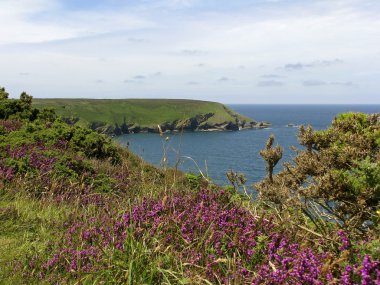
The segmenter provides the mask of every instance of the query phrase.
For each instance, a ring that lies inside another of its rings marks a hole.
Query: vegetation
[[[273,137],[262,154],[268,163],[268,178],[259,184],[261,199],[254,201],[238,190],[245,187],[244,176],[232,172],[228,174],[231,186],[222,188],[206,181],[199,175],[178,173],[175,169],[160,170],[148,165],[125,149],[115,146],[110,139],[86,128],[67,124],[49,110],[36,110],[31,107],[31,97],[21,96],[19,100],[11,100],[6,96],[0,96],[0,266],[0,283],[9,284],[96,284],[332,284],[380,284],[380,278],[378,174],[379,152],[379,121],[374,116],[351,114],[338,116],[330,129],[317,133],[309,129],[300,129],[300,139],[307,149],[299,151],[294,163],[287,165],[284,171],[274,175],[271,170],[281,157],[281,147],[273,150]],[[279,180],[288,168],[302,178],[304,174],[302,164],[324,162],[324,171],[339,172],[330,178],[341,188],[329,189],[329,196],[319,196],[322,192],[319,182],[324,173],[315,165],[303,183],[297,181],[291,193],[289,184],[279,185]],[[328,197],[333,204],[329,215],[344,213],[345,220],[328,220],[310,211],[306,203]],[[347,209],[339,203],[348,203],[349,199],[365,212],[361,215],[352,209]],[[365,221],[366,227],[352,222],[358,219]],[[274,186],[278,186],[279,200],[274,192]],[[335,159],[327,161],[327,152]]]
[[[202,128],[206,129],[227,124],[233,124],[237,121],[248,125],[251,122],[256,123],[251,119],[235,113],[222,104],[213,102],[190,100],[150,99],[135,99],[105,100],[83,99],[36,99],[32,105],[39,109],[48,108],[54,108],[59,116],[63,116],[68,121],[77,123],[83,126],[87,126],[108,133],[113,133],[118,134],[130,131],[137,132],[142,130],[157,131],[157,125],[161,125],[164,130],[171,130],[175,129],[180,130],[182,126],[186,129]]]
[[[346,113],[336,117],[331,127],[323,131],[314,131],[310,126],[306,128],[301,127],[299,135],[299,142],[306,148],[298,151],[293,163],[287,163],[282,171],[272,178],[273,165],[279,161],[281,150],[272,148],[273,138],[269,140],[264,158],[269,163],[269,177],[256,186],[263,198],[272,202],[281,210],[300,210],[309,217],[322,232],[327,233],[325,229],[329,222],[334,221],[343,229],[352,233],[359,234],[366,232],[368,228],[378,223],[380,204],[380,114],[369,115],[358,113]]]

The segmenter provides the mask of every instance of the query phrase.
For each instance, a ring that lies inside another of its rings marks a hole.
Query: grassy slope
[[[113,99],[101,99],[97,100],[91,99],[34,99],[33,105],[38,108],[50,107],[55,109],[59,115],[66,116],[80,117],[82,123],[88,123],[94,121],[100,121],[112,125],[116,123],[121,124],[125,118],[127,124],[134,123],[144,127],[155,126],[162,123],[185,119],[198,115],[210,113],[216,114],[206,122],[213,124],[234,121],[236,119],[230,114],[234,113],[222,104],[213,102],[190,100],[164,99],[123,99],[119,100]],[[252,121],[252,119],[239,115],[237,116],[241,120]]]

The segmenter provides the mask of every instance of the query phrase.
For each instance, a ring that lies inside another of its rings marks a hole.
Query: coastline
[[[125,126],[121,128],[116,128],[112,126],[106,125],[99,127],[94,127],[90,125],[90,128],[96,132],[105,134],[109,136],[114,137],[123,135],[127,134],[150,133],[160,133],[160,128],[163,133],[198,132],[227,132],[248,130],[259,129],[264,129],[270,127],[272,124],[268,122],[251,122],[248,124],[243,125],[239,123],[225,122],[224,124],[206,125],[202,125],[192,126],[168,127],[168,124],[157,125],[156,127],[143,127],[137,126],[133,124],[129,126]],[[172,123],[171,126],[175,125],[175,123]]]

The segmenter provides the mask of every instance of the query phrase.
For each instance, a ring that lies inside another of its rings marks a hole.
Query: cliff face
[[[158,125],[159,125],[163,132],[180,132],[184,131],[188,132],[207,131],[237,131],[245,129],[257,129],[269,127],[271,125],[266,122],[261,122],[241,120],[237,117],[235,121],[226,121],[219,123],[213,123],[208,120],[215,115],[212,113],[208,113],[203,115],[201,114],[194,117],[157,124],[157,126],[143,127],[135,123],[118,125],[117,123],[113,126],[100,122],[93,122],[89,125],[91,129],[101,133],[105,133],[109,135],[118,135],[134,133],[158,133],[159,131]]]

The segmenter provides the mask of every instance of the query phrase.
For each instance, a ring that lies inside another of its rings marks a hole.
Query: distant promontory
[[[259,122],[237,113],[220,103],[207,101],[176,99],[35,99],[33,101],[33,106],[40,109],[45,108],[53,108],[67,123],[74,124],[85,125],[96,131],[110,135],[119,135],[131,133],[148,132],[159,132],[158,124],[163,132],[170,131],[174,132],[187,131],[225,131],[229,130],[234,131],[243,129],[264,128],[270,125],[268,122]]]

